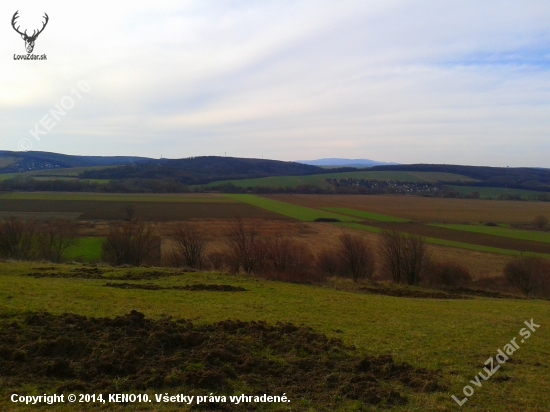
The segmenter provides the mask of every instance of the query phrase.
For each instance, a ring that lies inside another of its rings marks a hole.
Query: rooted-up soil
[[[467,297],[456,293],[449,293],[437,291],[423,291],[413,290],[402,288],[397,289],[397,288],[369,287],[360,287],[359,290],[360,291],[368,293],[384,295],[398,297],[417,298],[434,299],[467,299]]]
[[[164,270],[160,271],[156,270],[139,272],[140,271],[128,271],[123,274],[112,273],[110,276],[104,276],[105,270],[97,268],[78,268],[68,272],[33,272],[26,275],[36,278],[71,278],[94,279],[103,279],[138,280],[150,280],[174,276],[179,276],[189,272],[194,272],[196,269],[187,269],[179,271]]]
[[[233,292],[248,291],[245,288],[222,284],[223,285],[213,284],[203,284],[201,283],[182,286],[160,287],[162,286],[151,284],[137,284],[122,282],[124,283],[108,283],[103,286],[124,289],[132,289],[155,290],[175,290],[198,291],[210,291],[229,292]]]
[[[0,386],[9,391],[24,385],[34,385],[38,390],[77,391],[96,393],[151,390],[193,394],[216,393],[230,395],[247,390],[248,394],[287,394],[293,410],[307,409],[302,401],[317,410],[332,410],[344,400],[357,400],[365,404],[393,405],[406,403],[408,391],[431,392],[443,389],[437,373],[402,363],[397,363],[389,356],[370,357],[361,355],[352,347],[345,346],[341,340],[331,339],[308,328],[286,323],[272,325],[262,322],[223,321],[215,324],[196,326],[188,321],[165,318],[158,320],[146,319],[142,313],[133,311],[127,315],[114,318],[89,318],[73,314],[53,315],[46,313],[30,314],[21,324],[5,321],[0,327]],[[215,404],[216,409],[254,409],[256,404]]]

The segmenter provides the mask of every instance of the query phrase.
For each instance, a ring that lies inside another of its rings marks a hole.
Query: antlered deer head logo
[[[44,30],[49,20],[48,14],[44,13],[45,22],[43,22],[43,26],[39,31],[34,30],[32,35],[30,36],[27,35],[27,30],[24,32],[19,31],[19,26],[15,28],[16,20],[19,17],[17,12],[13,15],[12,22],[12,26],[17,33],[19,33],[25,42],[25,46],[28,54],[32,53],[36,39],[40,33]]]

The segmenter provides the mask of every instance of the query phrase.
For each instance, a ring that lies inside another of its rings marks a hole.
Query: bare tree
[[[527,296],[533,293],[536,293],[547,287],[550,276],[550,264],[541,258],[531,257],[520,257],[514,259],[507,263],[504,269],[504,274],[509,284],[513,287]]]
[[[30,259],[34,256],[36,235],[36,224],[32,221],[25,222],[12,217],[12,218],[5,220],[0,223],[0,256],[11,259],[24,260]]]
[[[66,220],[54,220],[49,221],[38,230],[37,243],[40,254],[45,259],[57,263],[61,262],[63,256],[67,249],[76,243],[76,234],[77,228],[74,222]]]
[[[290,238],[277,236],[264,243],[267,249],[265,269],[275,275],[276,278],[283,280],[296,281],[300,282],[313,280],[313,275],[312,277],[314,257],[310,249],[305,243]]]
[[[172,254],[174,262],[179,262],[181,266],[186,266],[196,268],[202,267],[203,263],[206,240],[204,234],[196,224],[190,223],[186,223],[177,225],[174,234],[174,239],[176,244]]]
[[[260,273],[264,267],[266,262],[266,247],[259,237],[257,229],[254,224],[246,223],[238,216],[226,233],[228,249],[227,256],[228,265],[232,272],[236,273],[241,268],[246,274],[256,273]]]
[[[372,279],[375,269],[375,257],[369,243],[362,236],[346,233],[339,236],[340,246],[337,253],[341,261],[343,269],[350,274],[354,282],[358,282],[360,278]]]
[[[414,235],[405,235],[396,231],[383,231],[380,237],[380,253],[385,271],[392,279],[394,283],[406,283],[410,285],[417,285],[422,275],[427,269],[430,259],[424,239],[422,237]]]
[[[103,244],[102,249],[103,259],[109,263],[115,265],[128,264],[138,266],[145,264],[157,264],[160,260],[160,238],[156,236],[153,228],[141,220],[131,220],[133,221],[112,225],[110,229],[109,234]]]
[[[402,233],[395,231],[390,231],[386,230],[381,233],[380,237],[379,252],[382,259],[383,268],[387,275],[389,275],[394,283],[400,283],[402,280],[403,267],[404,243],[404,237]]]
[[[430,257],[427,250],[425,240],[420,236],[414,235],[405,236],[405,247],[402,249],[403,253],[403,281],[410,285],[418,285],[420,279],[426,270],[430,260]]]

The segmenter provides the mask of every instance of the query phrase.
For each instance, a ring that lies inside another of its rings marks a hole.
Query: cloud
[[[550,30],[547,23],[550,7],[547,1],[516,2],[478,1],[276,1],[172,1],[113,3],[101,0],[92,3],[30,2],[20,11],[21,23],[38,24],[45,9],[51,21],[36,43],[35,54],[48,53],[48,62],[13,61],[13,53],[24,53],[23,42],[8,24],[0,27],[0,103],[4,149],[15,149],[19,138],[29,137],[29,130],[84,79],[92,89],[75,102],[75,107],[34,147],[39,150],[84,154],[126,154],[177,157],[227,153],[238,156],[282,158],[359,157],[398,162],[428,162],[523,166],[547,166],[550,98]],[[19,6],[9,1],[0,5],[0,14],[6,22]]]

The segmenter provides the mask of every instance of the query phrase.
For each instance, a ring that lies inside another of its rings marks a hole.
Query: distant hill
[[[189,185],[204,184],[215,181],[243,179],[276,176],[294,176],[323,173],[324,169],[315,166],[302,164],[294,162],[287,162],[272,160],[224,157],[207,156],[182,159],[164,159],[146,163],[140,163],[129,165],[83,172],[80,177],[86,179],[169,179],[181,184]]]
[[[375,171],[396,171],[419,172],[440,172],[457,174],[469,177],[479,181],[475,183],[468,183],[469,186],[490,187],[496,187],[542,191],[546,192],[550,191],[550,169],[538,168],[512,168],[477,166],[448,165],[436,164],[413,164],[411,165],[397,165],[375,166],[369,169]]]
[[[154,159],[140,157],[118,156],[77,156],[46,152],[31,151],[27,152],[0,151],[0,173],[14,173],[63,168],[102,166],[116,166],[120,165],[144,163],[154,161]]]
[[[382,162],[366,159],[355,159],[333,158],[321,158],[323,159],[311,160],[297,160],[296,162],[304,164],[326,167],[370,167],[378,165],[396,165],[399,163],[394,163]]]

